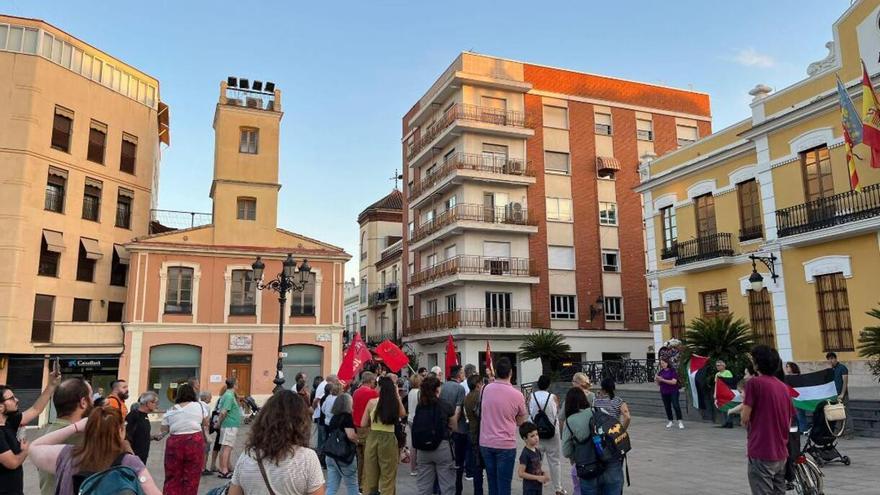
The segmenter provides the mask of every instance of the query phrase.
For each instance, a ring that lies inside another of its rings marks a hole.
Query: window
[[[97,241],[91,239],[81,238],[79,248],[76,281],[93,282],[96,263],[101,256],[100,252],[96,252]]]
[[[134,192],[123,188],[119,188],[117,200],[116,219],[116,227],[127,229],[131,229],[132,204]]]
[[[698,138],[698,131],[697,127],[684,125],[676,125],[677,141],[678,147],[686,146],[695,142]]]
[[[610,322],[623,321],[622,298],[620,297],[604,297],[604,306],[605,320]]]
[[[120,168],[121,171],[126,173],[133,174],[135,173],[135,168],[137,149],[137,138],[133,136],[123,133],[121,145]]]
[[[398,323],[398,310],[397,308],[393,308],[392,310],[391,308],[391,330],[392,334],[396,336],[397,335]]]
[[[770,295],[767,289],[764,288],[760,291],[748,290],[747,294],[748,296],[750,324],[753,336],[753,339],[756,344],[762,344],[774,347],[776,346],[774,332],[773,313]]]
[[[555,173],[569,174],[570,172],[569,154],[560,152],[544,151],[544,161],[545,171]]]
[[[39,262],[38,267],[38,275],[43,276],[57,277],[59,268],[60,255],[64,247],[61,233],[50,231],[43,231],[41,238],[41,245]]]
[[[675,256],[674,247],[677,240],[677,233],[676,214],[673,206],[668,206],[660,209],[662,230],[663,252],[663,257],[668,257]]]
[[[51,140],[51,148],[68,153],[70,152],[70,147],[72,131],[73,112],[62,107],[55,106],[55,110]]]
[[[554,246],[548,246],[548,269],[569,270],[574,270],[575,266],[574,247]]]
[[[114,245],[111,262],[110,286],[125,286],[127,277],[129,260],[127,250],[123,247],[118,245]]]
[[[444,250],[445,260],[449,260],[455,258],[457,253],[457,249],[456,245],[450,245],[452,246],[447,246]]]
[[[108,304],[107,318],[106,322],[123,322],[124,307],[124,303],[120,302],[116,302],[110,301]]]
[[[510,327],[512,315],[511,306],[512,293],[502,292],[485,292],[486,327]]]
[[[33,342],[38,342],[47,343],[51,341],[55,297],[50,295],[36,294],[33,314],[31,340]]]
[[[436,315],[438,312],[437,300],[435,299],[431,299],[433,300],[428,300],[426,304],[426,315],[429,316]]]
[[[457,294],[451,294],[446,296],[446,312],[453,312],[457,310]]]
[[[194,272],[193,268],[185,267],[171,267],[167,269],[167,275],[166,298],[164,312],[167,314],[192,314],[193,292],[193,276]]]
[[[608,272],[620,272],[619,259],[619,251],[615,250],[602,250],[602,257],[603,271]]]
[[[544,127],[548,127],[562,129],[568,129],[568,109],[564,107],[560,107],[545,105],[543,107],[543,123]]]
[[[716,225],[714,205],[714,196],[710,193],[700,196],[694,198],[694,203],[696,218],[696,226],[697,238],[704,238],[716,235]]]
[[[305,289],[301,292],[294,292],[292,295],[291,316],[314,316],[316,313],[315,306],[316,284],[316,273],[310,273],[308,281],[305,286]],[[300,275],[294,275],[297,277]]]
[[[636,120],[637,135],[637,139],[643,141],[654,141],[653,128],[653,123],[651,120],[641,119]]]
[[[719,290],[700,293],[702,317],[706,319],[721,318],[726,317],[729,313],[727,290]]]
[[[457,198],[454,194],[453,196],[451,196],[444,202],[444,206],[447,211],[452,210],[455,206],[457,202]]]
[[[854,350],[846,281],[842,273],[834,273],[814,277],[818,304],[820,330],[823,341],[823,350],[827,352],[850,351]]]
[[[88,144],[87,155],[87,160],[100,164],[104,164],[107,131],[107,125],[95,121],[91,121]]]
[[[252,198],[237,198],[237,220],[255,220],[256,214],[256,199]]]
[[[686,329],[683,304],[681,300],[673,300],[668,302],[669,312],[670,330],[672,338],[681,339],[685,337]]]
[[[616,203],[608,202],[599,202],[599,221],[600,225],[605,225],[614,226],[618,225],[617,214],[617,208]]]
[[[612,135],[612,118],[611,114],[605,113],[596,112],[594,115],[595,121],[594,126],[595,134],[604,135]]]
[[[259,130],[252,128],[242,128],[240,136],[240,153],[253,154],[258,154],[258,148]]]
[[[174,395],[164,393],[172,390],[180,382],[182,377],[199,376],[203,349],[200,347],[182,344],[165,344],[163,345],[154,345],[149,348],[149,367],[147,379],[148,391],[158,392],[160,410],[167,410],[174,406]],[[205,348],[206,358],[210,355]]]
[[[366,232],[362,232],[360,239],[360,259],[364,261],[367,257],[366,234]],[[410,223],[411,229],[410,234],[412,234],[412,223]]]
[[[89,322],[91,300],[87,299],[83,299],[75,298],[73,304],[72,321],[77,322]]]
[[[100,214],[100,207],[102,192],[102,182],[87,178],[85,184],[83,197],[82,216],[83,219],[99,222]]]
[[[558,198],[546,197],[547,211],[547,220],[560,221],[572,221],[572,200],[568,198]]]
[[[508,147],[504,145],[500,145],[487,143],[482,143],[482,154],[483,164],[494,169],[497,168],[500,172],[506,164],[508,155]]]
[[[576,319],[576,296],[572,295],[551,295],[550,304],[551,302],[551,319],[557,319],[572,320]]]
[[[50,166],[47,180],[44,207],[45,210],[59,213],[63,213],[64,209],[65,192],[67,177],[67,172]]]
[[[803,166],[803,174],[805,197],[806,202],[810,202],[833,196],[834,190],[830,156],[827,146],[823,146],[807,151],[801,154],[801,158]]]
[[[753,179],[737,184],[737,191],[739,203],[740,224],[741,228],[739,237],[740,241],[744,241],[761,238],[762,236],[762,226],[760,202],[760,198],[757,181]]]
[[[428,267],[432,267],[436,265],[437,263],[437,255],[435,254],[431,254],[427,256],[426,261],[426,266]]]
[[[254,282],[252,270],[233,270],[231,274],[231,290],[229,315],[256,315],[255,295],[256,285]]]

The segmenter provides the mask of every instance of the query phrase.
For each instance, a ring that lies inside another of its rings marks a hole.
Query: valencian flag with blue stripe
[[[842,122],[846,154],[846,160],[849,172],[851,186],[852,190],[861,191],[858,174],[853,157],[853,149],[854,145],[861,143],[863,138],[863,125],[851,99],[840,79],[838,77],[837,82],[837,86],[840,103]]]

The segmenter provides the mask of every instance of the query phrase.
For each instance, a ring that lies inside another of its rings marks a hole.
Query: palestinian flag
[[[834,372],[830,367],[816,372],[804,374],[786,375],[785,382],[792,390],[792,395],[795,407],[806,411],[813,412],[819,404],[831,399],[835,399],[838,395],[834,379]]]
[[[726,412],[742,403],[742,394],[737,390],[733,390],[722,380],[716,378],[715,385],[715,406],[721,411]]]
[[[699,396],[697,386],[696,374],[705,366],[708,361],[708,357],[701,356],[694,354],[690,358],[688,371],[689,379],[689,384],[692,400],[692,404],[696,406],[699,402]]]

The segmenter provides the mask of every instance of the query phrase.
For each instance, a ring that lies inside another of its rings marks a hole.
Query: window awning
[[[47,250],[53,252],[58,253],[62,253],[65,249],[62,233],[47,230],[43,230],[43,238],[47,245]]]
[[[118,245],[114,245],[114,249],[119,260],[119,264],[128,265],[130,262],[130,254],[124,246]]]
[[[599,171],[619,171],[621,167],[620,166],[619,160],[613,157],[606,157],[598,156],[597,159],[597,167]]]
[[[90,259],[95,260],[102,258],[103,254],[101,253],[99,245],[97,240],[86,238],[81,238],[81,244],[83,248],[86,252],[86,258]]]

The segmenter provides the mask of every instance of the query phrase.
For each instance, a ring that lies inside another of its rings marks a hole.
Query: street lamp
[[[749,258],[752,262],[753,271],[749,277],[749,281],[751,285],[751,289],[756,292],[760,292],[763,288],[763,277],[756,269],[756,261],[760,261],[770,270],[771,278],[775,283],[778,277],[775,268],[775,262],[778,258],[771,253],[770,256],[766,256],[749,255]]]
[[[273,382],[275,386],[273,393],[283,390],[284,378],[282,368],[282,359],[283,337],[286,299],[288,291],[299,292],[304,291],[309,279],[311,268],[305,258],[299,266],[299,282],[295,280],[294,276],[297,269],[297,265],[290,252],[282,263],[282,271],[273,279],[265,283],[262,281],[265,267],[259,255],[252,265],[254,279],[257,283],[256,288],[260,290],[271,289],[279,294],[279,321],[277,371]]]

